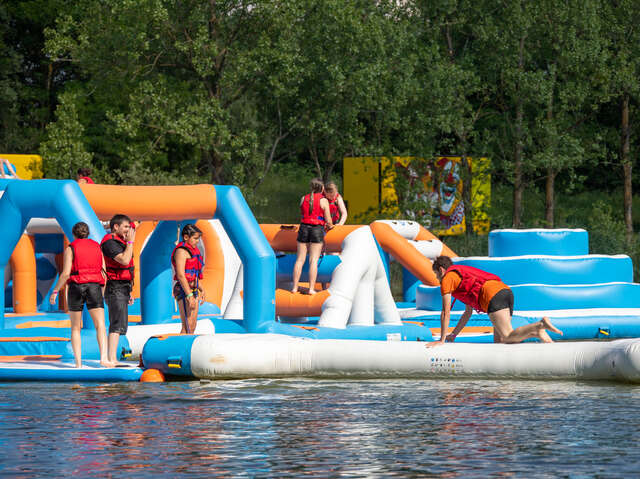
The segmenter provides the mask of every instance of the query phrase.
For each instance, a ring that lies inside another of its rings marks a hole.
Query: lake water
[[[4,477],[288,477],[410,477],[421,476],[456,477],[640,477],[640,386],[587,382],[464,380],[434,380],[324,381],[298,379],[294,380],[252,380],[219,382],[133,383],[103,385],[24,383],[0,384],[0,474]]]

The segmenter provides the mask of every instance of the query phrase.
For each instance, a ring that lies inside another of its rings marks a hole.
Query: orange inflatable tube
[[[276,289],[276,314],[282,316],[298,317],[303,316],[320,316],[322,304],[329,297],[330,293],[326,290],[317,293],[313,295],[309,295],[298,293],[294,293],[281,289]]]
[[[267,224],[261,224],[260,228],[272,247],[275,251],[290,252],[296,252],[297,248],[297,237],[299,225]],[[356,229],[362,227],[362,225],[340,225],[327,232],[325,236],[325,252],[329,253],[340,252],[342,243],[345,237],[350,233]]]
[[[89,184],[82,184],[80,187],[95,213],[102,220],[109,220],[115,212],[124,214],[137,220],[182,220],[186,218],[213,218],[216,208],[216,193],[213,185],[165,186],[128,186]]]
[[[203,220],[198,220],[195,225],[202,231],[202,239],[205,251],[205,264],[203,272],[203,279],[201,283],[205,293],[205,297],[207,301],[215,304],[221,308],[224,285],[224,275],[225,271],[224,264],[224,256],[220,239],[217,233],[209,221]]]
[[[432,263],[407,242],[407,240],[394,231],[390,226],[385,223],[379,222],[373,222],[370,226],[377,241],[384,250],[392,255],[406,268],[424,284],[435,286],[440,284],[432,270]]]
[[[33,236],[27,235],[22,235],[15,248],[10,258],[10,263],[13,273],[13,307],[15,313],[35,313],[37,310],[37,280],[36,273],[35,242]]]

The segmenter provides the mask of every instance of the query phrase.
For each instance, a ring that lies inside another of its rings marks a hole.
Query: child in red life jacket
[[[331,217],[328,200],[323,195],[324,185],[320,179],[316,178],[311,181],[311,192],[301,198],[300,204],[301,212],[301,221],[297,238],[297,256],[293,271],[293,283],[292,292],[297,293],[302,270],[308,252],[309,258],[309,294],[315,294],[315,285],[317,274],[317,263],[323,248],[325,231],[334,227]]]
[[[203,276],[202,274],[204,265],[202,257],[197,245],[203,232],[193,224],[186,224],[181,231],[182,241],[176,245],[171,255],[171,261],[174,272],[174,283],[173,294],[178,303],[182,325],[181,334],[193,334],[196,328],[199,304],[203,303],[205,299],[205,293],[199,283]]]
[[[337,185],[332,181],[325,183],[324,190],[324,194],[329,203],[331,218],[334,225],[345,225],[347,218],[347,210],[343,199],[338,191]]]
[[[135,235],[135,230],[129,217],[122,214],[115,214],[110,221],[110,232],[102,239],[101,246],[105,261],[107,281],[104,293],[109,312],[108,357],[110,362],[117,362],[117,352],[120,335],[126,335],[128,329],[128,305],[133,304],[132,290],[134,275],[134,264],[133,259]]]
[[[72,232],[75,239],[64,251],[62,271],[50,297],[50,304],[54,305],[60,289],[64,284],[68,284],[68,295],[67,299],[71,326],[71,343],[75,359],[76,368],[82,367],[81,358],[81,343],[82,311],[85,304],[94,323],[100,354],[100,364],[105,367],[112,367],[116,365],[107,359],[107,341],[105,327],[103,295],[103,287],[105,283],[104,262],[100,246],[98,243],[88,238],[89,228],[85,222],[80,222],[73,225]]]
[[[518,343],[534,337],[545,343],[553,342],[549,336],[547,330],[562,334],[546,317],[535,323],[522,326],[514,330],[511,324],[511,319],[513,312],[514,298],[511,289],[495,275],[473,267],[461,265],[454,265],[450,257],[440,256],[434,260],[432,268],[441,284],[442,303],[440,340],[429,343],[426,347],[435,347],[447,341],[452,343],[464,327],[475,309],[487,313],[492,323],[494,330],[494,343]],[[465,304],[466,308],[453,331],[447,335],[452,303],[451,296]]]
[[[89,168],[79,168],[77,171],[77,182],[80,184],[94,184],[94,182],[90,177],[92,170]]]

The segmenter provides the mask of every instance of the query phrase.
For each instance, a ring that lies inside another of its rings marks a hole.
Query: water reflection
[[[146,476],[161,475],[205,477],[260,476],[356,477],[434,475],[441,477],[537,477],[609,475],[613,469],[617,475],[635,475],[640,454],[634,438],[640,424],[640,387],[609,384],[545,382],[490,381],[359,381],[253,380],[203,383],[86,385],[0,384],[0,474],[14,477],[55,476]]]

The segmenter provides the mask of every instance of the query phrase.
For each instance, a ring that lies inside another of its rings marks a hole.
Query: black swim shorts
[[[514,297],[511,289],[507,288],[499,291],[495,294],[489,303],[488,308],[488,313],[496,312],[507,308],[510,310],[510,314],[513,315],[514,305]]]
[[[86,303],[88,309],[104,308],[104,305],[101,285],[97,283],[82,283],[80,284],[71,282],[68,286],[67,297],[69,311],[82,311],[85,303]]]
[[[131,282],[123,280],[108,280],[106,285],[105,294],[105,300],[108,306],[109,328],[109,333],[118,333],[122,335],[126,334],[128,329],[128,305],[131,289]]]
[[[304,243],[322,243],[324,240],[325,231],[323,225],[311,225],[302,223],[300,225],[298,234],[297,238],[297,242]]]

